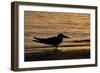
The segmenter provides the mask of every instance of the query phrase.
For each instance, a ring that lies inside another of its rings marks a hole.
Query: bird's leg
[[[59,46],[56,46],[56,52],[58,47]]]

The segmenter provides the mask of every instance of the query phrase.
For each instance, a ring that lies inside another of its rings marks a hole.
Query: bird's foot
[[[56,52],[59,50],[57,49],[53,50]]]

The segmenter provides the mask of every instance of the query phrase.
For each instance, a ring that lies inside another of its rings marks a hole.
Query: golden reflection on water
[[[77,40],[81,40],[90,39],[90,16],[89,14],[73,13],[65,13],[49,12],[41,12],[29,11],[25,11],[24,14],[24,24],[25,22],[24,29],[24,42],[25,52],[40,51],[48,50],[52,50],[56,48],[55,47],[39,48],[33,48],[31,47],[38,46],[47,46],[49,45],[33,42],[32,40],[34,36],[37,37],[46,38],[56,36],[60,33],[64,33],[63,34],[70,37],[72,39],[64,39],[64,43],[63,41],[59,46],[64,45],[76,45],[77,46],[67,47],[58,47],[59,50],[64,51],[70,50],[83,49],[90,49],[90,42],[81,42],[75,43],[77,42],[72,42],[70,41]],[[87,46],[80,46],[77,45],[86,45]]]

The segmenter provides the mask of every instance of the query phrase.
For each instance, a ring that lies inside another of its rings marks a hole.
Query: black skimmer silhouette
[[[54,37],[44,38],[40,38],[34,37],[34,39],[32,41],[36,42],[41,43],[52,45],[56,47],[56,51],[58,47],[58,46],[63,40],[63,38],[68,38],[70,37],[63,35],[65,34],[60,33],[62,34],[58,34],[58,35]]]

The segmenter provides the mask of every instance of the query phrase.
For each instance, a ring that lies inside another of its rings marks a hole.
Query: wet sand
[[[70,51],[72,50],[68,51],[58,51],[60,50],[56,51],[48,51],[38,52],[34,52],[32,53],[33,52],[29,53],[25,53],[24,61],[39,61],[52,60],[62,60],[67,59],[65,60],[70,59],[83,59],[90,58],[90,50],[84,49],[82,50],[74,50]]]

